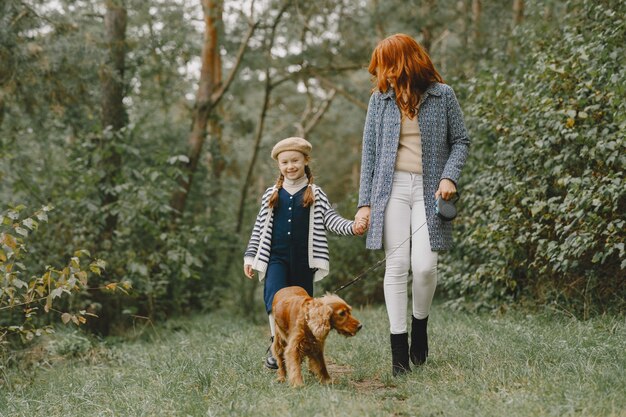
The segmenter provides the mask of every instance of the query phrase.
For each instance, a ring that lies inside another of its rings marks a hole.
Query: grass
[[[218,313],[171,321],[157,328],[151,328],[135,341],[107,341],[93,344],[75,356],[48,361],[42,359],[39,366],[28,371],[16,368],[5,370],[5,386],[0,388],[0,416],[368,416],[626,416],[626,326],[623,318],[603,317],[582,322],[560,316],[511,313],[499,316],[458,313],[436,306],[429,321],[431,354],[426,365],[415,369],[406,377],[392,379],[386,314],[383,307],[357,309],[355,315],[366,325],[359,335],[348,339],[332,333],[327,343],[327,354],[334,385],[320,385],[305,371],[305,387],[296,390],[274,381],[274,373],[261,366],[269,336],[266,326]]]

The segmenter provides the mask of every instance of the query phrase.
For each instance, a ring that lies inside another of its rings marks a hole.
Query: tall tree
[[[192,182],[206,137],[208,123],[213,111],[234,79],[249,41],[258,24],[250,20],[248,30],[241,43],[228,77],[223,83],[217,81],[221,76],[221,67],[219,71],[219,78],[216,74],[216,67],[221,64],[218,45],[218,33],[217,28],[220,23],[223,0],[202,0],[205,27],[204,40],[201,57],[201,74],[193,113],[192,128],[188,138],[189,149],[187,162],[185,163],[183,176],[180,180],[179,187],[172,195],[171,204],[176,216],[180,216],[183,212],[191,188]],[[251,6],[251,12],[254,8],[254,0]]]
[[[481,39],[480,26],[482,11],[482,4],[481,0],[472,0],[472,41],[475,45],[479,43]]]
[[[516,26],[520,24],[523,20],[524,16],[524,0],[514,0],[513,3],[513,22],[514,26]]]
[[[127,12],[123,0],[105,0],[106,11],[104,21],[107,52],[107,61],[100,71],[100,75],[102,95],[102,106],[101,106],[103,134],[101,141],[101,151],[105,155],[102,159],[104,174],[100,183],[100,187],[102,198],[102,208],[109,209],[117,201],[118,197],[114,190],[117,176],[122,165],[122,159],[115,145],[104,138],[108,137],[116,141],[116,135],[127,123],[128,118],[123,104],[124,92],[124,73],[125,69]],[[110,239],[116,227],[118,218],[114,211],[106,210],[105,219],[104,239]]]

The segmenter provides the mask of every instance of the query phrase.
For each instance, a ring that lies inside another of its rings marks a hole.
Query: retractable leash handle
[[[438,197],[435,204],[436,212],[437,216],[443,221],[452,221],[457,215],[457,210],[455,204],[460,198],[460,192],[457,191],[452,199],[448,200],[444,200],[442,197]]]

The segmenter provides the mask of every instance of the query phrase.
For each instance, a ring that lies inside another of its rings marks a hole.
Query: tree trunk
[[[208,126],[210,146],[209,159],[209,168],[212,174],[211,185],[211,202],[218,202],[221,191],[221,177],[226,165],[224,158],[225,150],[225,145],[223,141],[221,120],[222,110],[221,105],[216,108],[215,112],[218,117],[212,117],[209,121],[209,126]],[[222,62],[217,43],[217,41],[214,46],[214,58],[212,76],[213,85],[218,86],[222,84]],[[216,12],[218,13],[217,22],[222,22],[222,7]],[[210,211],[212,214],[214,210],[210,206]]]
[[[102,131],[100,136],[97,140],[97,151],[101,157],[99,168],[104,173],[99,182],[99,190],[101,202],[101,208],[104,214],[104,228],[95,245],[97,253],[104,247],[104,243],[112,241],[119,217],[113,212],[112,207],[119,199],[115,187],[120,181],[119,177],[122,167],[122,156],[117,150],[117,142],[121,140],[119,132],[127,125],[128,119],[123,103],[125,88],[124,80],[126,45],[125,40],[125,34],[127,22],[127,13],[124,0],[105,0],[105,14],[104,18],[105,38],[105,45],[107,49],[106,61],[102,66],[99,73],[101,88],[101,113]],[[99,311],[97,320],[88,320],[88,326],[91,331],[103,335],[108,335],[112,326],[119,317],[120,305],[120,298],[112,299],[108,295],[98,291],[90,295],[95,306],[108,304],[110,308]],[[105,280],[108,272],[98,280]]]
[[[0,90],[0,128],[2,125],[4,120],[5,110],[5,104],[4,95],[3,91]]]
[[[424,48],[430,53],[433,42],[434,36],[433,32],[436,25],[430,23],[430,17],[433,15],[436,5],[434,0],[426,0],[422,5],[421,15],[424,23],[420,28],[420,32],[422,36],[421,43]]]
[[[212,109],[211,102],[211,96],[215,88],[215,68],[220,59],[215,56],[219,55],[217,33],[217,18],[221,18],[221,0],[202,0],[205,26],[203,49],[201,55],[201,69],[199,85],[196,96],[196,102],[194,108],[191,133],[188,138],[189,150],[188,157],[183,176],[179,183],[180,189],[175,192],[172,198],[171,205],[176,211],[177,215],[182,215],[186,202],[204,143],[210,114]]]
[[[513,25],[516,26],[522,23],[524,16],[524,0],[514,0],[513,3]]]
[[[472,41],[474,45],[480,44],[481,36],[480,26],[481,24],[482,4],[481,0],[472,0]]]
[[[240,199],[238,207],[237,221],[235,230],[236,234],[240,233],[242,228],[244,211],[245,211],[245,204],[249,186],[253,176],[254,169],[256,162],[264,128],[267,111],[269,107],[270,96],[272,88],[271,83],[271,79],[269,75],[269,71],[266,71],[265,89],[264,98],[256,128],[255,135],[252,158],[248,167],[247,173],[241,188]]]
[[[247,33],[241,43],[233,66],[226,80],[216,84],[216,79],[221,78],[221,68],[219,76],[215,75],[216,67],[222,67],[219,54],[217,28],[220,23],[223,0],[202,0],[205,24],[204,43],[201,58],[201,75],[194,110],[191,131],[188,138],[189,147],[188,160],[183,169],[184,173],[180,180],[178,189],[174,191],[170,203],[174,211],[174,216],[178,217],[182,215],[190,191],[194,173],[195,173],[205,140],[208,122],[213,111],[232,82],[241,62],[249,40],[257,26],[259,22],[250,25]]]
[[[380,8],[380,4],[378,0],[373,0],[374,9],[375,29],[378,39],[380,40],[384,39],[387,35],[386,34],[386,30],[383,23],[383,17],[381,17],[379,12]]]
[[[103,136],[101,142],[101,150],[106,155],[103,159],[103,168],[106,173],[100,183],[102,199],[102,207],[108,207],[119,199],[112,190],[116,184],[116,180],[122,165],[121,156],[116,150],[115,146],[105,146],[118,139],[114,136],[127,124],[127,115],[123,104],[124,88],[125,52],[126,54],[125,36],[127,17],[126,9],[122,0],[106,0],[106,10],[104,22],[105,26],[105,39],[108,50],[107,62],[100,72],[102,94],[101,113],[103,131],[111,130],[111,141],[107,141]],[[117,215],[108,212],[105,217],[104,239],[110,239],[116,227],[117,221]]]
[[[461,45],[463,50],[466,50],[468,45],[468,16],[468,9],[466,0],[459,0],[457,3],[457,10],[459,17],[458,21]]]

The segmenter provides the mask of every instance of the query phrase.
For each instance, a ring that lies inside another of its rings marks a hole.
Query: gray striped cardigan
[[[318,281],[329,274],[329,253],[327,240],[325,232],[327,230],[342,235],[354,235],[353,228],[354,221],[345,219],[338,214],[332,207],[326,195],[320,187],[312,183],[315,201],[310,211],[310,218],[308,244],[308,259],[309,267],[315,269],[314,281]],[[269,207],[270,197],[277,188],[274,186],[267,189],[263,195],[260,210],[257,216],[250,240],[244,255],[244,264],[252,265],[253,270],[257,270],[260,282],[264,279],[270,256],[273,221],[273,209]]]
[[[431,250],[436,251],[451,249],[452,243],[452,222],[443,222],[435,214],[435,200],[434,195],[442,178],[448,178],[456,184],[467,157],[470,141],[464,124],[462,112],[453,90],[450,86],[438,83],[432,83],[423,95],[418,115],[418,122],[421,133],[425,207]],[[371,95],[364,127],[359,198],[358,207],[371,206],[370,223],[366,243],[367,249],[378,249],[382,248],[384,214],[391,192],[401,126],[401,114],[395,100],[395,93],[393,88],[384,93],[376,91]]]

